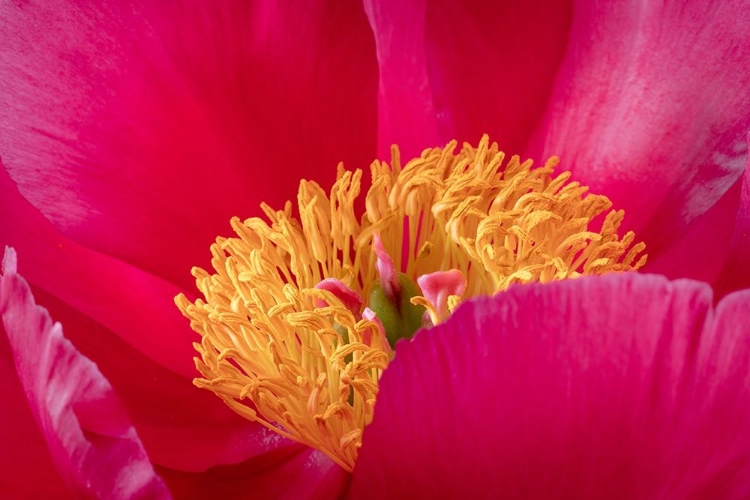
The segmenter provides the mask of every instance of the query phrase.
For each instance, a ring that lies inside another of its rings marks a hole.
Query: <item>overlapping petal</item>
[[[218,1],[198,4],[176,0],[161,2],[89,2],[47,1],[3,2],[0,13],[0,156],[24,196],[73,241],[132,264],[184,288],[191,286],[190,267],[208,263],[205,249],[218,234],[227,233],[231,216],[256,214],[261,200],[280,206],[294,194],[298,179],[306,177],[331,183],[338,160],[364,167],[375,157],[377,70],[373,42],[362,7],[354,2],[309,2],[301,6],[268,1],[250,2]]]
[[[353,473],[350,498],[746,498],[750,493],[750,397],[750,331],[745,320],[750,311],[750,291],[727,296],[714,311],[710,287],[691,281],[670,282],[661,277],[636,273],[515,287],[493,298],[474,301],[461,307],[449,321],[398,346],[395,359],[383,375],[375,420],[365,431],[362,451]]]
[[[596,192],[605,194],[627,213],[625,221],[647,243],[651,256],[667,251],[669,246],[683,237],[689,224],[712,207],[736,181],[744,167],[747,150],[745,135],[750,126],[750,11],[744,1],[713,2],[700,0],[663,3],[637,2],[576,2],[568,47],[546,112],[536,130],[529,156],[561,155],[564,167],[574,171],[575,178]],[[714,242],[727,239],[726,224],[706,227],[702,239],[680,250],[698,261]],[[725,219],[734,215],[727,211]]]
[[[167,499],[171,496],[149,461],[134,428],[108,382],[92,362],[80,354],[63,335],[62,326],[52,322],[46,310],[36,305],[28,284],[17,272],[15,251],[6,249],[0,281],[0,313],[13,355],[18,376],[40,432],[46,441],[53,462],[68,487],[78,496],[108,499]],[[50,485],[41,484],[39,488],[43,491]]]

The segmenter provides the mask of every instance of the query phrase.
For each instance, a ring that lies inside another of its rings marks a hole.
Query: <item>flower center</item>
[[[339,165],[337,180],[328,195],[316,182],[301,181],[298,194],[299,221],[293,217],[290,201],[281,212],[262,205],[268,219],[231,220],[237,237],[218,238],[211,248],[214,274],[195,267],[192,271],[204,299],[192,303],[182,294],[175,301],[201,339],[196,360],[201,376],[193,383],[214,392],[239,414],[289,438],[321,450],[348,471],[354,467],[364,428],[372,420],[380,376],[393,356],[391,344],[399,338],[409,337],[421,326],[429,326],[445,320],[463,299],[502,292],[515,283],[541,282],[637,269],[645,263],[644,243],[634,244],[634,233],[617,236],[624,212],[610,211],[611,203],[605,196],[587,194],[587,188],[570,181],[567,171],[553,178],[554,156],[538,169],[514,156],[509,161],[485,135],[476,148],[467,144],[457,153],[455,140],[444,148],[429,149],[402,167],[398,149],[393,147],[391,164],[376,161],[371,165],[372,185],[365,197],[366,212],[358,218],[354,204],[360,193],[362,171],[346,171]]]

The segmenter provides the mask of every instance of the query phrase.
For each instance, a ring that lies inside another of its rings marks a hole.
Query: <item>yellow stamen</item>
[[[476,148],[467,144],[456,154],[456,141],[443,148],[428,149],[402,168],[398,149],[393,147],[391,164],[376,161],[371,165],[372,185],[365,196],[366,213],[358,219],[353,203],[359,195],[362,171],[346,171],[339,165],[337,180],[328,195],[317,183],[301,181],[298,196],[299,221],[294,218],[290,201],[281,212],[262,205],[269,222],[256,218],[231,221],[237,237],[220,238],[211,246],[213,274],[194,267],[193,274],[204,299],[192,303],[182,294],[175,301],[203,341],[194,345],[200,356],[195,362],[202,376],[194,384],[213,391],[236,412],[284,436],[322,450],[346,470],[352,470],[360,447],[363,429],[372,420],[379,379],[392,354],[378,323],[353,314],[332,292],[314,287],[324,279],[333,277],[366,298],[377,279],[372,237],[378,232],[396,267],[411,279],[436,271],[458,269],[468,281],[465,294],[448,298],[448,310],[452,312],[463,299],[500,292],[516,283],[541,282],[637,269],[645,263],[644,243],[635,244],[632,231],[620,238],[617,233],[624,212],[611,210],[607,197],[587,194],[587,188],[569,180],[570,173],[551,176],[558,159],[553,157],[538,169],[514,156],[503,166],[504,155],[485,135]],[[422,296],[411,300],[426,305],[434,323],[442,319]],[[592,220],[606,212],[597,231],[591,228]]]

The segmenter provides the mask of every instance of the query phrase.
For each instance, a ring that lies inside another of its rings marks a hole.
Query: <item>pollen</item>
[[[218,238],[211,247],[213,271],[193,268],[193,275],[203,298],[192,302],[182,294],[174,300],[198,335],[196,365],[201,376],[193,381],[196,386],[212,391],[239,414],[283,436],[318,449],[349,472],[355,465],[364,429],[373,419],[380,377],[393,357],[394,340],[444,321],[461,302],[477,296],[500,293],[512,286],[639,269],[645,263],[644,246],[631,232],[618,236],[624,212],[611,209],[611,201],[570,180],[571,173],[552,174],[560,159],[554,157],[538,168],[516,156],[508,158],[485,135],[476,147],[465,143],[459,150],[455,141],[442,148],[431,148],[402,166],[398,148],[394,146],[390,163],[376,161],[370,166],[371,186],[364,195],[364,213],[357,214],[363,171],[347,171],[339,164],[337,180],[328,193],[315,182],[300,182],[295,217],[291,201],[280,212],[262,204],[265,217],[231,221],[235,236]]]

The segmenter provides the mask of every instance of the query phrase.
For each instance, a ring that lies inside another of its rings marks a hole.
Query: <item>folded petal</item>
[[[729,254],[717,284],[717,293],[721,296],[732,291],[750,288],[750,156],[748,157],[747,165],[740,181],[740,196],[739,207],[736,214],[733,233],[729,247]],[[750,144],[750,132],[747,139]],[[726,224],[726,218],[722,223]]]
[[[360,4],[317,1],[300,6],[269,1],[248,2],[218,1],[198,4],[181,0],[91,3],[75,1],[46,1],[3,2],[0,12],[0,155],[24,196],[40,209],[65,235],[82,244],[140,267],[183,287],[190,286],[190,267],[208,264],[207,248],[216,235],[228,232],[230,216],[254,216],[263,199],[279,207],[296,193],[296,185],[302,176],[332,183],[339,160],[365,168],[375,156],[377,70],[373,40]]]
[[[160,469],[160,473],[176,497],[182,500],[202,500],[208,498],[214,498],[224,500],[243,500],[248,498],[302,500],[329,500],[340,498],[349,479],[349,474],[319,451],[307,448],[291,454],[278,454],[276,463],[270,463],[265,457],[260,464],[258,460],[250,460],[241,464],[230,466],[216,467],[200,474],[196,474]]]
[[[705,0],[683,1],[668,3],[638,2],[576,2],[567,54],[560,69],[548,109],[536,131],[528,155],[539,159],[551,154],[561,155],[564,167],[574,171],[574,178],[591,187],[592,191],[608,195],[626,214],[625,223],[646,242],[649,254],[654,257],[683,236],[689,223],[712,207],[739,177],[747,150],[745,134],[750,125],[750,12],[745,2],[737,0],[716,3]]]
[[[750,342],[746,318],[750,311],[750,291],[730,296],[712,310],[711,288],[693,281],[668,282],[662,276],[631,274],[578,279],[544,285],[517,286],[495,297],[472,301],[460,308],[449,321],[399,345],[393,362],[382,376],[374,422],[367,428],[349,492],[351,498],[708,498],[741,499],[750,495]]]
[[[39,429],[47,443],[53,461],[62,478],[73,492],[82,497],[109,499],[163,499],[172,498],[164,484],[154,471],[131,423],[108,382],[99,371],[95,364],[79,353],[64,336],[60,323],[53,323],[46,310],[36,305],[27,283],[17,272],[15,251],[6,248],[0,285],[0,312],[14,358],[18,376]]]
[[[510,3],[464,2],[394,2],[367,0],[365,6],[375,37],[380,71],[379,90],[379,148],[381,156],[387,154],[391,144],[398,143],[406,158],[418,154],[424,148],[446,143],[452,139],[475,141],[486,132],[512,153],[519,153],[524,146],[551,90],[553,79],[564,53],[571,8],[568,2],[539,1]]]
[[[11,500],[33,500],[41,498],[70,499],[74,498],[55,468],[48,446],[37,425],[18,377],[5,330],[1,320],[0,323],[0,394],[3,409],[0,413],[0,445],[3,451],[0,455],[0,498]]]

